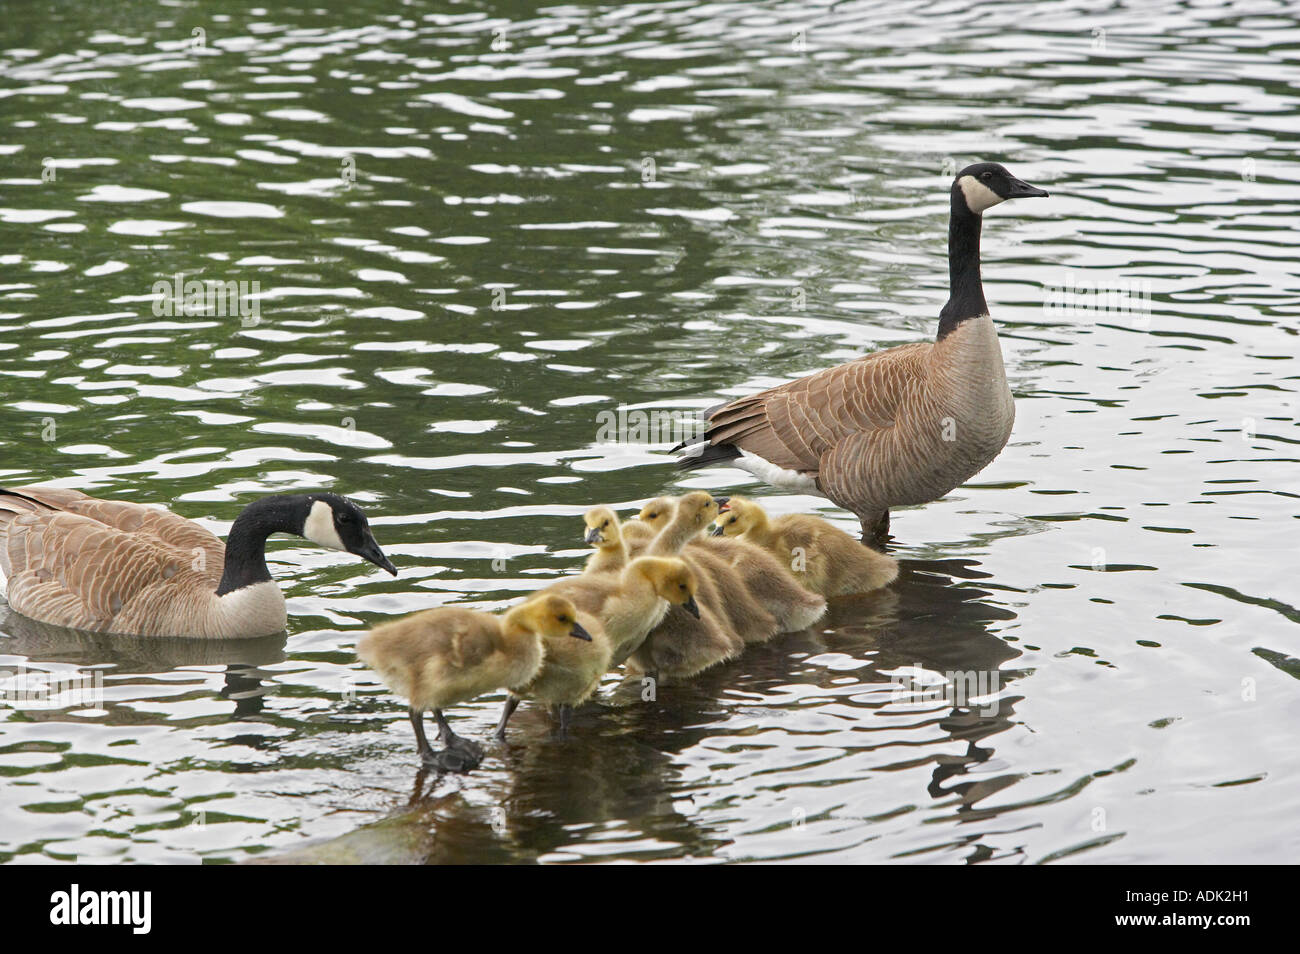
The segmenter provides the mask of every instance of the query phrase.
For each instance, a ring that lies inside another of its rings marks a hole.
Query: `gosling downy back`
[[[762,547],[789,567],[797,580],[806,588],[825,597],[871,592],[891,583],[898,576],[898,563],[894,558],[864,546],[848,534],[819,517],[805,514],[790,514],[771,518],[757,502],[741,497],[731,497],[727,510],[717,520],[720,533]]]

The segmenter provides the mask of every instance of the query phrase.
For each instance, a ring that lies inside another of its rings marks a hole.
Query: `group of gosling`
[[[561,735],[567,731],[573,709],[591,697],[608,671],[622,665],[629,673],[663,680],[687,678],[739,655],[746,645],[810,627],[825,614],[827,598],[875,590],[892,582],[899,572],[895,559],[867,547],[821,518],[809,515],[768,516],[759,503],[739,497],[716,498],[703,491],[650,501],[635,518],[622,523],[611,507],[594,507],[584,515],[586,542],[596,548],[580,575],[565,577],[533,593],[501,615],[453,607],[431,609],[375,627],[361,638],[356,652],[394,692],[408,700],[410,716],[422,762],[441,771],[468,771],[482,759],[483,747],[452,732],[444,709],[505,688],[509,693],[495,736],[503,740],[507,723],[523,698],[557,711]],[[424,732],[424,712],[434,712],[442,748],[434,751]]]

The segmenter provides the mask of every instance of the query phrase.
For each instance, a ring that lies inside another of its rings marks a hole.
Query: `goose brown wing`
[[[203,527],[166,509],[129,502],[99,499],[71,489],[42,487],[17,487],[0,490],[0,522],[3,522],[4,512],[52,515],[59,512],[81,516],[104,526],[118,530],[176,553],[172,555],[174,559],[183,559],[186,568],[196,570],[216,588],[223,573],[225,550],[223,542]]]
[[[893,426],[901,409],[924,385],[924,361],[932,345],[926,342],[888,349],[729,403],[710,414],[707,436],[711,444],[731,444],[783,468],[817,476],[824,454],[847,436],[882,430]]]
[[[13,515],[0,520],[0,532],[3,536],[0,565],[7,577],[7,599],[16,611],[28,617],[65,626],[102,631],[112,630],[112,622],[137,595],[169,580],[194,582],[190,555],[144,537],[117,529],[78,514],[45,510]]]

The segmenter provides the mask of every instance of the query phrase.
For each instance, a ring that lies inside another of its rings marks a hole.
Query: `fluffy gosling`
[[[593,637],[578,621],[575,605],[559,595],[520,603],[501,616],[455,607],[430,609],[371,629],[358,643],[357,654],[392,691],[408,700],[410,717],[422,762],[443,771],[467,771],[477,766],[482,756],[482,747],[453,733],[442,709],[495,690],[525,684],[537,675],[544,658],[566,646],[590,643]],[[424,731],[424,712],[433,709],[444,748],[436,752],[429,744]]]
[[[802,514],[788,514],[771,519],[760,504],[747,498],[732,497],[725,512],[717,518],[715,534],[733,537],[758,545],[780,560],[786,561],[797,578],[807,588],[826,597],[870,592],[890,584],[898,576],[898,563],[894,558],[863,545],[856,539],[818,516]]]

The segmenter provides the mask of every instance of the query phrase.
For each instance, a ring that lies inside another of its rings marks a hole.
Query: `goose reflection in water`
[[[232,640],[209,640],[168,637],[139,637],[86,632],[36,621],[0,605],[0,653],[25,658],[38,672],[41,664],[49,662],[79,667],[73,676],[79,681],[87,668],[113,676],[132,674],[151,675],[191,667],[224,665],[225,671],[220,697],[234,702],[231,716],[236,719],[249,718],[262,712],[269,685],[262,680],[269,674],[260,667],[284,661],[287,634]],[[131,698],[129,705],[103,697],[101,692],[94,706],[105,710],[104,724],[138,724],[142,721],[138,697]],[[62,719],[62,708],[52,708],[46,711]],[[98,676],[95,681],[102,686],[105,676]]]

